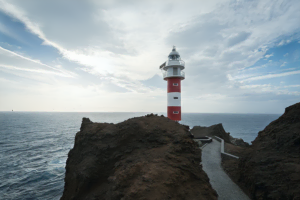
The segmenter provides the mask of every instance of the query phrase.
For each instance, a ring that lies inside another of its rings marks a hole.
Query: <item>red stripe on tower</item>
[[[166,80],[168,85],[167,89],[167,93],[168,103],[167,112],[168,118],[169,118],[176,121],[180,121],[181,119],[181,80],[185,79],[185,75],[183,71],[185,67],[185,63],[181,59],[179,54],[176,50],[175,46],[173,46],[172,52],[169,54],[168,59],[165,63],[160,66],[160,68],[162,71],[164,80]]]
[[[181,106],[168,106],[167,109],[167,114],[169,119],[176,121],[181,121]]]
[[[167,80],[167,91],[168,93],[173,92],[181,92],[181,79],[179,78],[171,78]]]

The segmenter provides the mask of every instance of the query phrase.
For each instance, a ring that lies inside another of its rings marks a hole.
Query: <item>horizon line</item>
[[[159,112],[141,111],[7,111],[3,110],[5,111],[0,111],[1,112],[28,112],[35,113],[33,112],[40,113],[44,112],[47,113],[150,113],[148,114],[154,113],[152,114],[161,113],[166,113],[168,112],[157,111]],[[231,112],[233,113],[227,112],[191,112],[182,112],[182,114],[270,114],[279,115],[284,113],[245,113]]]

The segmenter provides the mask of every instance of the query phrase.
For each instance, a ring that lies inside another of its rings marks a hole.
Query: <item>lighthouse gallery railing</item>
[[[170,66],[175,65],[185,66],[185,62],[182,60],[167,60],[166,62],[166,66]]]
[[[176,77],[180,77],[185,78],[185,72],[183,71],[179,72],[181,73],[177,75],[172,74],[168,74],[167,71],[162,70],[163,78]]]

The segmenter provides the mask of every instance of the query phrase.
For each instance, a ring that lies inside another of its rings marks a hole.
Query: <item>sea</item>
[[[83,117],[88,117],[94,122],[101,122],[118,123],[132,117],[143,116],[150,113],[100,113],[92,112],[88,113],[80,112],[76,113],[72,112],[67,113],[61,112],[0,112],[0,200],[58,200],[62,195],[64,187],[65,166],[68,152],[73,147],[75,134],[79,131],[81,123]],[[233,137],[240,138],[249,143],[254,140],[259,131],[263,130],[270,122],[278,118],[281,115],[273,114],[216,114],[194,113],[183,113],[181,123],[191,127],[196,126],[210,126],[218,123],[222,123],[226,132],[230,132]],[[160,114],[166,115],[166,113],[156,113]]]

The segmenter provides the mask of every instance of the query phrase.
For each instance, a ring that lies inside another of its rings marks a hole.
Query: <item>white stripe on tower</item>
[[[181,104],[181,93],[179,92],[170,92],[169,94],[168,92],[167,101],[167,105],[170,106],[176,106],[178,107],[179,106],[180,108]]]

